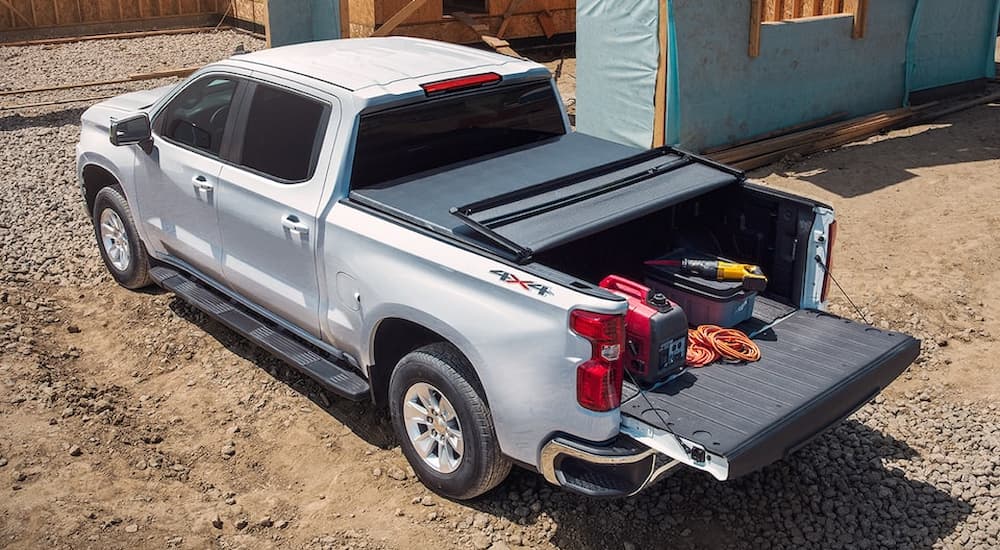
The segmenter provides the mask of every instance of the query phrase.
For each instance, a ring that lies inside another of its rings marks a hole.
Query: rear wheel
[[[128,204],[121,192],[116,186],[102,188],[95,197],[92,218],[101,256],[108,270],[119,284],[127,288],[136,289],[149,286],[152,282],[149,276],[149,258],[146,250],[138,235]]]
[[[468,360],[452,346],[440,342],[420,348],[401,359],[391,377],[389,389],[391,415],[394,429],[404,454],[422,482],[433,491],[443,496],[461,500],[474,498],[492,489],[507,477],[512,463],[500,453],[490,412]]]

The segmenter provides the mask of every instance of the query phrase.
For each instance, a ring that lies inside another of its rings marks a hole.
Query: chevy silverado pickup
[[[753,184],[741,172],[671,147],[641,150],[572,132],[551,74],[534,62],[455,45],[395,37],[317,42],[242,54],[202,68],[178,85],[131,93],[98,104],[85,111],[77,154],[82,194],[104,262],[114,279],[129,289],[158,284],[266,350],[341,398],[374,401],[373,411],[387,410],[403,453],[423,483],[442,496],[468,500],[501,484],[514,464],[535,470],[556,486],[591,496],[631,496],[682,466],[702,470],[719,480],[733,479],[785,458],[873,398],[917,357],[920,342],[906,335],[867,326],[824,312],[836,222],[830,206]],[[622,374],[623,325],[628,301],[598,285],[607,274],[640,278],[644,261],[685,245],[761,266],[770,280],[741,329],[752,335],[763,356],[757,363],[690,368],[656,386],[641,388]]]

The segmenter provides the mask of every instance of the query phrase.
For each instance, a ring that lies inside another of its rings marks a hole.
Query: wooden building
[[[262,33],[273,28],[279,37],[275,45],[293,42],[336,37],[360,37],[396,34],[423,37],[462,43],[475,43],[485,39],[495,45],[504,38],[544,37],[575,32],[575,0],[0,0],[0,43],[20,40],[206,26],[213,26],[223,21]]]
[[[359,37],[391,34],[423,37],[459,43],[478,42],[484,35],[502,38],[549,37],[558,34],[575,32],[575,12],[576,0],[341,0],[342,36]]]

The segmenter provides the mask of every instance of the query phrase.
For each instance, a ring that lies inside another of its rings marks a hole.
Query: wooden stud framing
[[[8,8],[12,15],[12,19],[16,14],[16,17],[22,20],[28,27],[32,27],[33,25],[32,21],[30,20],[18,10],[13,6],[9,0],[0,0],[0,4],[4,5]]]
[[[387,36],[427,2],[427,0],[412,0],[390,18],[381,26],[372,33],[373,37],[383,36]]]
[[[659,16],[658,37],[659,47],[658,66],[656,76],[654,103],[653,140],[652,147],[659,147],[665,145],[666,135],[667,88],[668,70],[668,40],[666,0],[659,0]]]
[[[852,35],[854,39],[860,39],[864,37],[867,23],[868,5],[868,0],[857,0],[857,6],[854,15],[854,26]]]
[[[749,56],[756,59],[760,54],[761,46],[760,42],[761,28],[764,17],[764,11],[765,7],[764,0],[751,0],[751,9],[749,39]]]
[[[498,38],[502,38],[506,32],[511,18],[523,1],[524,0],[511,0],[502,16],[502,21],[496,35]]]

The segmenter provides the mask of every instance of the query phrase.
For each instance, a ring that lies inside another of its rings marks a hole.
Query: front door
[[[235,141],[233,145],[234,163],[223,167],[218,180],[219,216],[224,252],[223,271],[230,287],[299,328],[319,337],[319,291],[316,260],[319,226],[317,220],[325,185],[325,170],[319,161],[321,149],[330,151],[334,135],[328,120],[339,120],[332,103],[269,85],[248,83]]]
[[[209,277],[222,281],[222,251],[217,212],[217,184],[223,164],[220,159],[227,141],[227,131],[230,126],[230,108],[240,82],[231,76],[204,76],[190,83],[157,114],[153,122],[154,148],[151,154],[142,158],[137,168],[138,191],[141,195],[141,214],[149,232],[150,245],[156,253],[171,255],[187,263]]]

